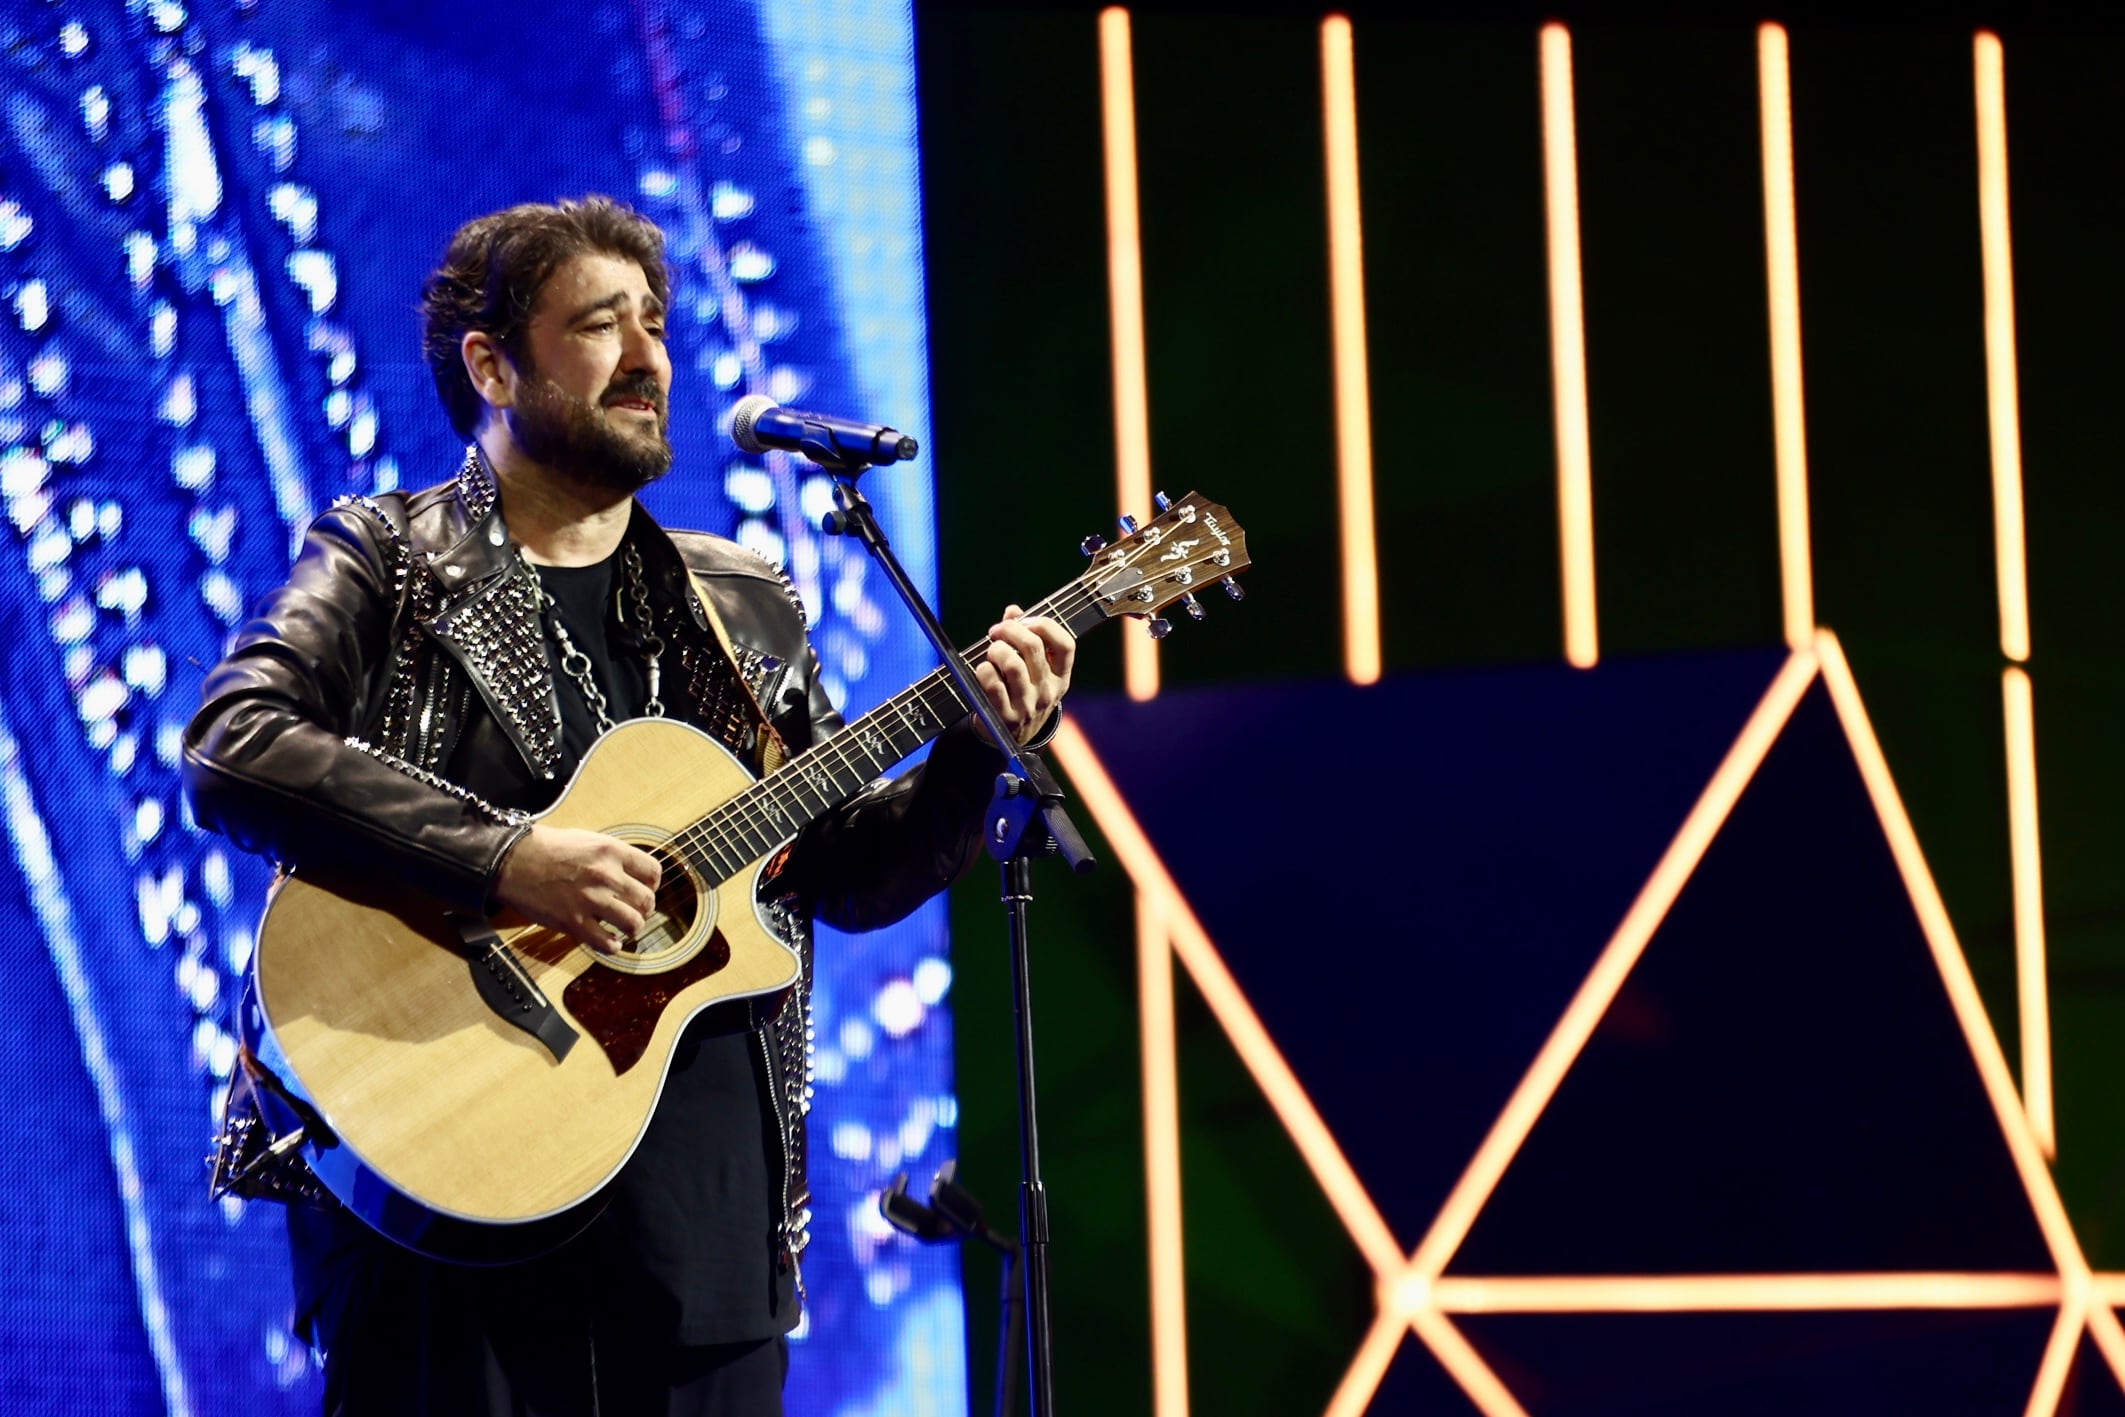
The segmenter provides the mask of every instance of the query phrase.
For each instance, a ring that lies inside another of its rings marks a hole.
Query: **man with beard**
[[[671,297],[660,231],[606,198],[506,209],[463,226],[424,291],[426,353],[452,423],[472,440],[457,478],[413,495],[347,499],[316,521],[293,568],[209,676],[186,742],[186,778],[198,820],[299,869],[307,861],[400,881],[466,914],[507,910],[609,952],[655,908],[658,860],[608,835],[536,824],[602,730],[640,714],[682,716],[756,766],[838,732],[795,595],[777,571],[733,542],[659,527],[632,494],[670,469],[664,317]],[[967,722],[942,734],[924,766],[867,790],[805,831],[774,883],[785,936],[808,966],[789,997],[732,1001],[705,1010],[683,1034],[653,1120],[585,1233],[536,1261],[485,1269],[445,1265],[396,1246],[333,1203],[289,1209],[299,1325],[324,1356],[328,1413],[779,1413],[809,1202],[804,1176],[810,918],[857,930],[897,920],[971,864],[1000,754]],[[976,671],[1007,727],[1026,740],[1052,721],[1073,667],[1068,631],[1011,609],[990,632],[995,647]]]

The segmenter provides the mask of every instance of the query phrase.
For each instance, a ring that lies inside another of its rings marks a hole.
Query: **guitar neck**
[[[678,835],[674,842],[711,880],[721,883],[782,844],[818,817],[836,807],[968,714],[973,709],[952,673],[941,667],[763,778]],[[1104,619],[1085,592],[1073,585],[1031,608],[1027,614],[1052,616],[1077,634]],[[981,663],[992,643],[985,637],[961,653],[970,664]]]

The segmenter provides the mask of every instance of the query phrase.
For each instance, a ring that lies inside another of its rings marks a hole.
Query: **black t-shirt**
[[[594,683],[605,696],[608,715],[615,724],[640,715],[647,698],[647,681],[638,628],[622,620],[615,580],[618,554],[598,563],[579,567],[537,566],[535,570],[550,604],[547,616],[560,622],[573,645],[589,659]],[[563,780],[597,737],[596,720],[582,687],[563,669],[561,652],[549,625],[545,638],[563,724]]]
[[[660,1329],[668,1317],[678,1341],[701,1344],[753,1340],[786,1332],[796,1318],[779,1277],[773,1183],[781,1162],[768,1149],[780,1145],[761,1105],[766,1065],[743,1002],[711,1009],[682,1035],[655,1115],[636,1152],[612,1186],[608,1209],[577,1244],[587,1251],[599,1307],[619,1307],[631,1323]],[[647,698],[647,676],[632,608],[620,617],[618,555],[594,566],[536,568],[555,615],[584,656],[615,724],[640,715]],[[558,775],[564,781],[596,738],[595,720],[580,685],[562,670],[560,651],[549,630],[547,641],[563,722],[563,762]],[[663,683],[678,681],[667,666]]]
[[[788,1332],[798,1317],[789,1275],[781,1267],[774,1189],[782,1144],[762,1105],[767,1065],[745,1001],[710,1008],[680,1038],[657,1108],[633,1156],[605,1191],[609,1204],[580,1237],[534,1262],[492,1270],[457,1270],[397,1253],[386,1261],[374,1247],[394,1248],[346,1214],[290,1215],[305,1305],[346,1286],[364,1294],[363,1303],[410,1303],[451,1294],[499,1324],[529,1303],[590,1314],[598,1321],[624,1324],[643,1343],[717,1344],[759,1340]],[[648,694],[640,637],[618,614],[619,556],[589,567],[537,567],[544,588],[573,644],[585,654],[615,724],[640,715]],[[566,783],[597,734],[596,721],[547,628],[545,639],[563,722],[563,752],[555,785]],[[510,764],[457,760],[448,765],[450,779],[483,797],[497,794],[509,783]],[[679,682],[667,664],[663,684]]]

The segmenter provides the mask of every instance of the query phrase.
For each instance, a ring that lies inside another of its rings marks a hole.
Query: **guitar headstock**
[[[1159,514],[1141,527],[1124,517],[1122,538],[1110,544],[1091,537],[1083,546],[1092,561],[1070,597],[1071,609],[1065,618],[1075,634],[1104,619],[1126,615],[1150,618],[1153,637],[1163,637],[1170,625],[1157,613],[1179,601],[1192,618],[1201,619],[1204,612],[1194,593],[1218,583],[1234,601],[1244,597],[1233,577],[1250,565],[1244,531],[1227,509],[1192,492],[1172,503],[1161,496]],[[1090,602],[1078,605],[1080,594]]]

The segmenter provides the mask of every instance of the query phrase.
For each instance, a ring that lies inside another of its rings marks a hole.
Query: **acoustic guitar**
[[[633,1152],[655,1109],[679,1034],[700,1011],[726,1000],[775,994],[798,982],[800,959],[775,933],[758,891],[764,870],[807,823],[835,808],[970,711],[954,678],[941,668],[762,778],[704,732],[672,719],[633,719],[599,737],[540,824],[604,831],[656,855],[663,868],[655,913],[642,931],[603,955],[543,926],[457,915],[387,879],[351,880],[306,867],[278,883],[264,911],[239,1035],[277,1157],[301,1156],[324,1188],[383,1235],[428,1255],[466,1263],[520,1259],[562,1242],[596,1216],[600,1194]],[[1028,612],[1051,616],[1079,636],[1117,615],[1152,616],[1178,600],[1200,615],[1191,594],[1248,566],[1243,532],[1224,508],[1189,495],[1110,546],[1094,546],[1085,572]],[[987,640],[965,651],[978,663]]]

